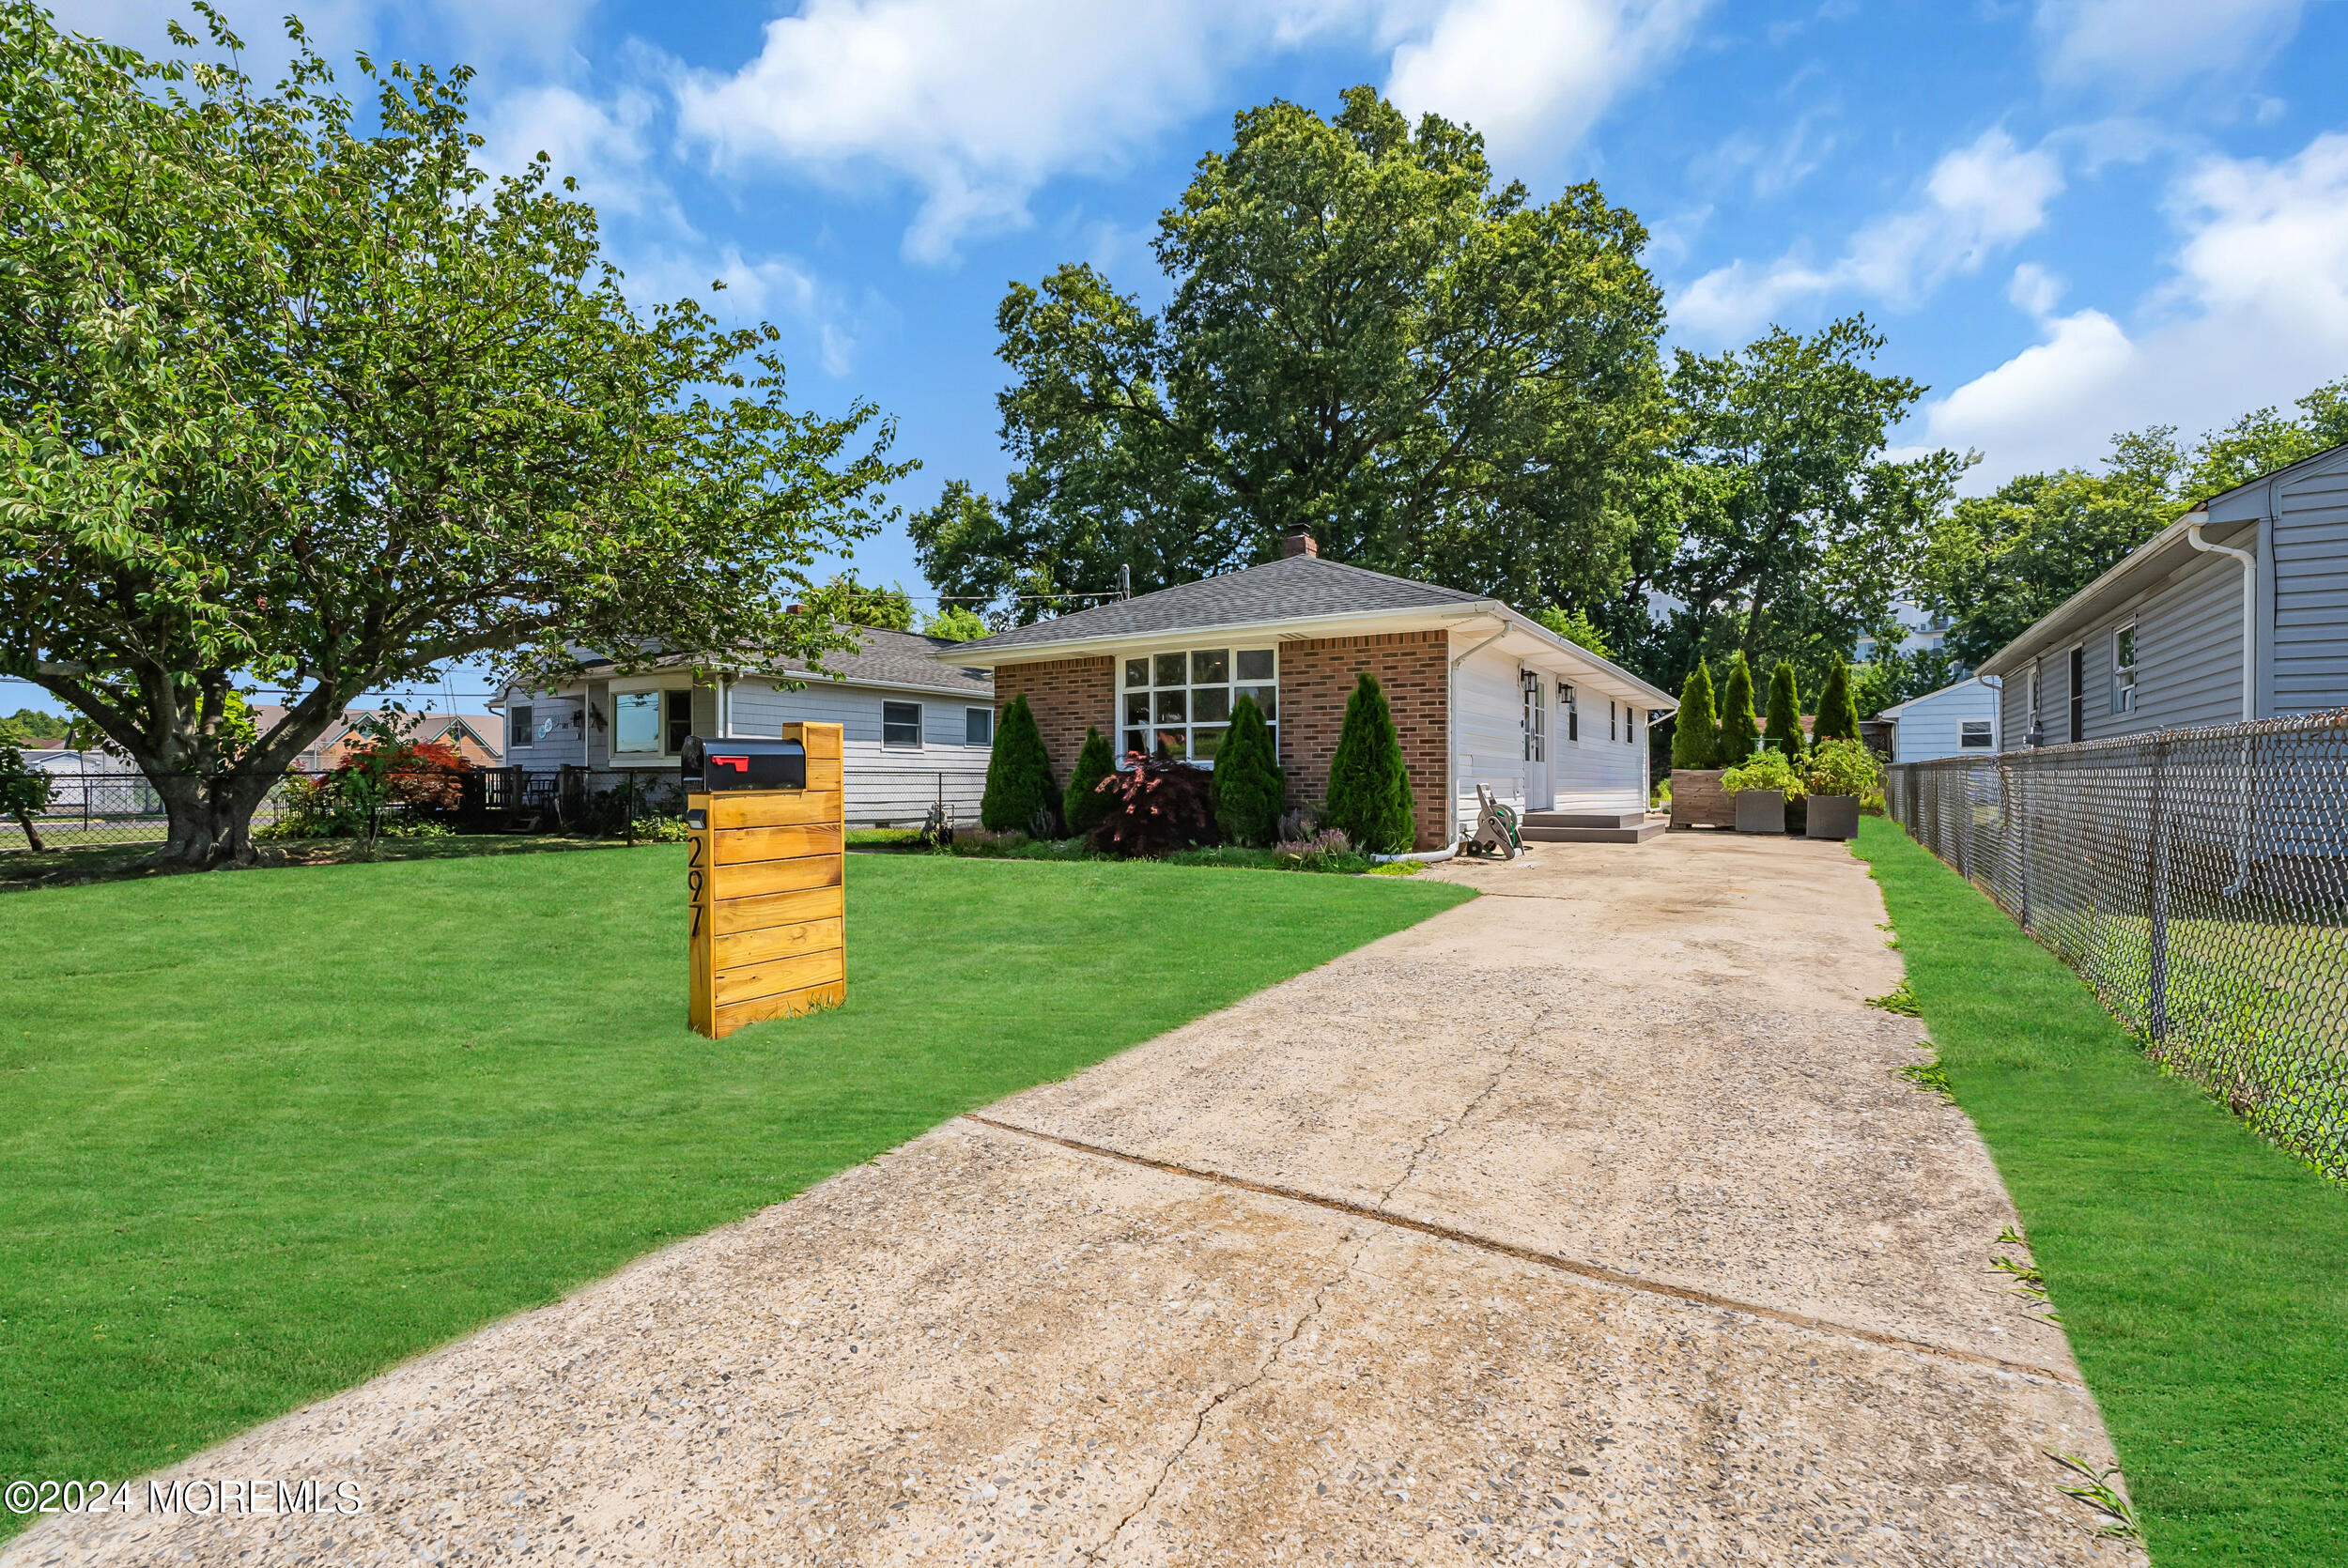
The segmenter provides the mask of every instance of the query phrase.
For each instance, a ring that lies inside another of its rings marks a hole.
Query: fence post
[[[2165,794],[2168,741],[2155,742],[2149,804],[2147,893],[2149,946],[2147,1018],[2148,1034],[2155,1041],[2164,1041],[2168,1034],[2169,1024],[2167,998],[2169,957],[2168,949],[2169,853]]]
[[[2031,814],[2030,788],[2025,781],[2029,778],[2029,766],[2027,762],[2017,772],[2017,788],[2013,796],[2018,853],[2020,925],[2027,933],[2033,926],[2031,893],[2031,840],[2030,827]]]

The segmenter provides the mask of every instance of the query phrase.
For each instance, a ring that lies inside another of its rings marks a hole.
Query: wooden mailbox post
[[[690,1027],[718,1039],[750,1022],[844,1002],[844,836],[842,726],[801,723],[785,725],[780,741],[696,737],[687,745],[685,772],[687,785]]]

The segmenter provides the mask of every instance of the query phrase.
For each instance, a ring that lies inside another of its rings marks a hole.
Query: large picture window
[[[1277,738],[1277,665],[1275,650],[1217,648],[1162,653],[1124,659],[1120,715],[1123,753],[1155,754],[1204,763],[1213,761],[1227,732],[1232,707],[1242,695],[1252,698]]]
[[[677,754],[691,732],[691,693],[685,689],[613,693],[613,749],[615,753],[672,756]]]

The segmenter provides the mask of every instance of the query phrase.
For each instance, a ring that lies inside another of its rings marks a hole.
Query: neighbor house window
[[[613,693],[613,752],[641,755],[676,755],[686,740],[692,732],[690,690],[651,691]]]
[[[1561,683],[1559,688],[1559,698],[1564,716],[1563,731],[1566,741],[1578,743],[1579,735],[1578,708],[1576,699],[1576,687]]]
[[[1617,739],[1617,712],[1618,704],[1614,700],[1610,699],[1609,706],[1609,738],[1610,742]]]
[[[531,747],[534,740],[533,731],[533,709],[527,704],[509,709],[508,721],[509,747]]]
[[[988,708],[965,708],[965,744],[973,746],[991,746],[994,712]]]
[[[1531,763],[1545,761],[1546,710],[1543,684],[1537,672],[1526,671],[1522,674],[1522,694],[1521,725],[1523,732],[1523,760]]]
[[[1992,745],[1992,725],[1990,720],[1963,720],[1960,727],[1960,747],[1989,749]]]
[[[921,706],[916,702],[885,701],[882,705],[882,736],[885,746],[918,746],[921,744]]]
[[[2116,715],[2137,711],[2137,625],[2130,623],[2116,629],[2112,640],[2112,684],[2111,712]]]
[[[1199,762],[1212,762],[1226,734],[1232,707],[1241,696],[1251,697],[1273,730],[1276,755],[1278,709],[1276,651],[1264,648],[1182,650],[1124,659],[1120,715],[1123,753],[1153,754]]]

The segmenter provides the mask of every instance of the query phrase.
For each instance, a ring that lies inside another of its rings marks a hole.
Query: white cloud
[[[1475,124],[1504,158],[1548,163],[1580,135],[1618,92],[1682,42],[1707,0],[1148,0],[1114,7],[1085,0],[804,0],[796,13],[768,23],[759,55],[734,72],[678,71],[679,131],[725,170],[774,164],[845,189],[878,180],[913,184],[923,195],[903,246],[917,260],[948,262],[967,238],[1027,225],[1032,194],[1057,176],[1113,174],[1160,136],[1208,109],[1229,74],[1264,54],[1352,38],[1393,51],[1390,93],[1407,112],[1433,111]]]
[[[1928,444],[1978,447],[1988,458],[1976,478],[1988,484],[2029,469],[2094,460],[2113,432],[2154,423],[2174,423],[2190,432],[2218,425],[2255,407],[2287,402],[2348,369],[2348,136],[2331,132],[2281,163],[2211,157],[2183,175],[2171,193],[2170,210],[2184,233],[2173,276],[2147,300],[2134,333],[2101,310],[2083,310],[2047,322],[2045,340],[1926,407],[1923,432]]]
[[[853,370],[867,336],[890,323],[894,313],[873,294],[856,300],[792,256],[773,254],[752,261],[729,242],[712,256],[656,244],[623,257],[626,294],[641,306],[691,297],[726,327],[771,320],[815,349],[820,367],[831,377],[843,377]]]
[[[539,152],[548,153],[556,181],[567,177],[578,179],[580,196],[602,211],[641,216],[657,212],[685,234],[692,232],[665,185],[653,171],[651,132],[658,106],[652,95],[637,87],[623,87],[608,101],[598,101],[566,85],[543,85],[512,91],[490,106],[479,128],[486,141],[479,161],[493,175],[519,174]]]
[[[2024,263],[2016,267],[2010,280],[2007,293],[2009,300],[2027,314],[2043,320],[2051,315],[2059,301],[2065,286],[2063,280],[2037,263]]]
[[[1501,162],[1547,166],[1581,138],[1619,92],[1679,52],[1708,5],[1708,0],[1456,0],[1436,16],[1424,38],[1402,42],[1394,52],[1387,93],[1400,109],[1413,116],[1428,111],[1474,125]]]
[[[2129,96],[2148,97],[2202,74],[2228,75],[2259,66],[2297,29],[2303,0],[2040,0],[2034,21],[2046,76],[2058,83],[2099,86]]]
[[[1925,182],[1922,199],[1859,230],[1837,260],[1821,266],[1793,253],[1761,268],[1740,260],[1701,276],[1673,301],[1674,324],[1699,336],[1727,338],[1744,335],[1796,302],[1828,294],[1860,294],[1895,307],[1909,305],[1953,273],[1976,271],[1992,254],[2036,231],[2045,222],[2047,206],[2064,187],[2060,163],[2048,149],[2021,149],[2004,130],[1994,129],[1939,159]]]

